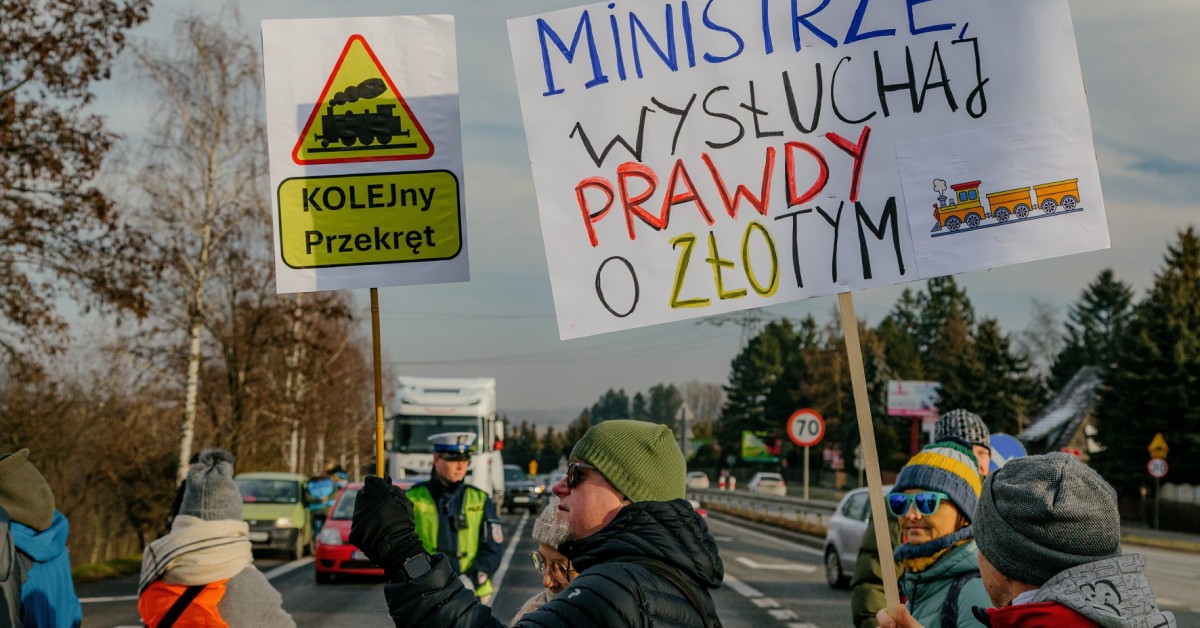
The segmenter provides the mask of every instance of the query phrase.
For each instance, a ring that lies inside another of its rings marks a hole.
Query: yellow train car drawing
[[[943,180],[934,180],[934,190],[940,192],[939,202],[933,204],[935,223],[932,232],[940,231],[944,227],[953,233],[964,226],[973,229],[980,227],[985,220],[992,218],[995,222],[984,226],[993,226],[1006,223],[1011,219],[1024,220],[1030,218],[1035,210],[1040,209],[1044,215],[1052,214],[1060,207],[1069,212],[1080,208],[1080,195],[1077,178],[984,194],[986,206],[981,202],[980,191],[981,181],[970,181],[947,186]],[[953,191],[952,195],[945,195],[947,187]]]

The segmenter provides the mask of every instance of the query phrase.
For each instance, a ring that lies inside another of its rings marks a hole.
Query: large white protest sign
[[[1081,75],[1067,0],[949,0],[793,2],[641,0],[588,5],[509,21],[509,32],[561,337],[570,338],[1104,248],[1108,237]]]
[[[469,277],[464,216],[464,192],[454,22],[450,16],[407,16],[397,17],[297,20],[269,20],[262,22],[277,285],[280,293],[466,281]]]

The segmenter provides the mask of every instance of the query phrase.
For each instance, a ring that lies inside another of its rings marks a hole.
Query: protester
[[[225,449],[211,448],[199,452],[193,453],[189,460],[189,469],[203,459],[223,460],[227,462],[231,465],[235,465],[235,458],[232,453]],[[186,487],[186,476],[180,483],[175,494],[171,508],[166,521],[166,525],[162,534],[168,534],[174,519],[179,513]]]
[[[525,602],[515,615],[510,623],[515,624],[526,614],[539,608],[565,588],[577,574],[571,562],[557,550],[558,546],[567,540],[569,531],[564,520],[559,518],[558,501],[556,497],[552,497],[533,525],[531,536],[538,544],[538,550],[532,554],[534,566],[542,576],[543,590]]]
[[[972,519],[981,489],[978,465],[970,450],[957,441],[949,440],[927,445],[901,471],[893,489],[886,497],[889,513],[900,520],[901,530],[905,542],[895,549],[894,557],[901,567],[899,587],[908,608],[917,621],[930,626],[981,626],[971,610],[975,606],[988,606],[989,599],[979,575],[977,548],[973,539]]]
[[[1120,554],[1120,522],[1116,493],[1101,476],[1070,453],[1056,453],[1012,459],[986,481],[975,515],[981,577],[995,608],[976,609],[975,614],[995,628],[1055,626],[1136,626],[1163,628],[1177,626],[1172,613],[1158,609],[1154,593],[1144,573],[1144,556]],[[902,610],[892,615],[885,609],[877,614],[883,627],[920,628],[920,623]]]
[[[724,576],[716,545],[704,522],[685,498],[686,464],[669,427],[631,420],[609,420],[593,426],[573,447],[566,477],[553,486],[560,516],[566,523],[569,538],[558,548],[579,573],[569,585],[540,608],[524,616],[517,626],[567,626],[662,625],[721,626],[708,589],[718,588]],[[411,503],[389,481],[371,476],[356,502],[350,541],[386,571],[391,581],[383,589],[395,626],[502,626],[459,582],[447,557],[441,554],[430,557],[422,549],[414,529]]]
[[[869,515],[866,530],[856,562],[854,574],[851,581],[851,611],[854,624],[860,628],[873,628],[878,625],[875,614],[886,606],[879,555],[878,543],[873,530],[873,520]],[[979,476],[984,477],[988,476],[990,461],[990,431],[980,416],[964,409],[954,409],[942,415],[935,425],[934,442],[954,439],[970,447],[977,460]],[[888,517],[888,526],[893,549],[902,543],[899,519]]]
[[[138,610],[147,628],[155,628],[160,625],[289,628],[296,624],[282,608],[282,598],[253,563],[248,524],[242,520],[242,499],[233,477],[233,465],[223,459],[203,456],[189,469],[179,515],[175,519],[170,533],[147,546],[144,552],[139,587]]]
[[[488,493],[465,482],[475,433],[451,432],[429,436],[433,451],[433,467],[430,480],[415,485],[405,493],[413,503],[416,529],[426,552],[433,553],[440,552],[458,559],[453,565],[483,604],[490,604],[493,589],[491,577],[500,566],[503,531],[497,511]]]
[[[17,552],[14,546],[10,532],[10,519],[6,510],[0,507],[0,627],[6,628],[20,625],[20,600],[21,590],[26,578],[24,562],[18,559]]]
[[[67,548],[69,525],[64,515],[56,509],[54,495],[47,481],[29,460],[30,450],[23,449],[15,453],[0,456],[0,507],[7,511],[10,519],[9,529],[18,559],[28,561],[27,579],[21,590],[21,622],[25,627],[52,628],[80,626],[82,619],[82,608],[75,591],[71,573],[71,563]]]

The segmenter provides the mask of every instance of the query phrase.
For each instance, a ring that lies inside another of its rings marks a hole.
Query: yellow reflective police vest
[[[466,527],[458,531],[457,547],[458,551],[459,573],[466,573],[473,565],[478,554],[481,529],[485,513],[485,505],[488,498],[487,493],[467,484],[463,500],[463,508],[467,523]],[[416,530],[427,553],[432,554],[439,552],[438,542],[439,520],[436,502],[423,482],[404,492],[413,504]],[[477,597],[484,597],[494,592],[490,577],[484,584],[476,586],[475,593]]]

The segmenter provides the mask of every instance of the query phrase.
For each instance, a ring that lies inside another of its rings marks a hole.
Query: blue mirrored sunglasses
[[[950,497],[945,493],[933,491],[926,491],[915,494],[895,493],[888,494],[886,500],[889,512],[893,517],[903,518],[914,504],[919,513],[924,516],[932,515],[937,511],[942,501]]]

